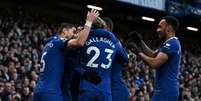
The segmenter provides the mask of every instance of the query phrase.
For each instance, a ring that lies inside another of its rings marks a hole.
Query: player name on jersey
[[[92,37],[94,38],[90,38],[90,39],[86,41],[86,44],[87,46],[91,44],[92,43],[99,42],[103,42],[110,45],[112,48],[115,48],[115,46],[113,42],[107,38],[101,37]]]

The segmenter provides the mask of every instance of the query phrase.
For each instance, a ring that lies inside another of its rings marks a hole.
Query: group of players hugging
[[[69,23],[62,23],[58,30],[58,34],[47,39],[45,43],[41,57],[41,63],[40,74],[34,92],[33,101],[128,101],[129,96],[129,92],[126,85],[121,78],[121,68],[128,60],[128,55],[123,46],[113,33],[113,24],[111,18],[100,18],[98,10],[92,9],[87,13],[85,25],[77,27]],[[160,39],[163,40],[159,50],[154,51],[149,48],[142,39],[141,35],[134,31],[130,33],[125,45],[128,49],[149,65],[150,68],[156,69],[155,87],[152,99],[152,101],[176,101],[179,94],[179,85],[178,78],[179,66],[181,55],[181,49],[179,41],[177,37],[175,37],[175,33],[178,27],[178,20],[171,16],[165,16],[159,23],[157,30]]]

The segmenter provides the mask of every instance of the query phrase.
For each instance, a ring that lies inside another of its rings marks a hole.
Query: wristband
[[[90,21],[86,21],[85,26],[86,26],[90,28],[92,24],[92,22]]]

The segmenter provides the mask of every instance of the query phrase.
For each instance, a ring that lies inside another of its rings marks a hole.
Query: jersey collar
[[[170,40],[175,39],[177,40],[178,38],[174,36],[175,37],[172,37],[166,40],[164,43],[166,43]]]

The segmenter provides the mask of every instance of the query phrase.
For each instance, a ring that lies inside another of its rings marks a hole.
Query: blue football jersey
[[[126,61],[128,61],[128,55],[124,48],[122,47],[120,47],[119,50],[121,50],[124,56],[125,57],[127,58],[123,59],[122,57],[118,56],[115,57],[115,60],[112,66],[112,73],[111,77],[113,82],[112,83],[112,84],[116,82],[122,81],[121,78],[121,72],[122,68],[121,68]]]
[[[128,101],[129,96],[129,92],[127,87],[125,83],[123,82],[122,77],[122,72],[121,74],[123,65],[127,60],[128,62],[128,57],[127,53],[123,47],[120,48],[124,54],[125,57],[127,57],[126,60],[123,60],[121,57],[117,56],[116,55],[115,60],[113,64],[112,65],[111,79],[111,83],[112,99],[114,101]]]
[[[161,49],[160,47],[159,51],[167,54],[168,56],[168,60],[161,66],[156,70],[155,88],[154,92],[157,93],[159,93],[167,95],[179,95],[179,83],[178,78],[179,72],[179,68],[181,56],[181,48],[180,43],[177,37],[172,37],[162,44]]]
[[[64,70],[64,50],[67,40],[58,36],[55,36],[50,38],[44,47],[41,58],[41,61],[42,65],[40,71],[40,75],[37,81],[36,88],[35,86],[34,93],[44,92],[47,93],[54,93],[61,94],[61,82]]]
[[[91,30],[88,38],[83,49],[82,48],[81,58],[81,62],[79,66],[76,67],[81,67],[79,68],[82,74],[84,70],[91,70],[97,72],[100,77],[101,77],[102,81],[100,84],[96,85],[93,84],[83,79],[81,79],[80,84],[80,89],[82,90],[97,91],[111,93],[111,66],[116,55],[121,55],[123,59],[127,57],[123,57],[123,53],[119,49],[121,46],[116,38],[113,33],[109,32],[104,29],[93,29],[95,30]]]

